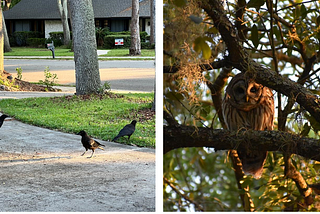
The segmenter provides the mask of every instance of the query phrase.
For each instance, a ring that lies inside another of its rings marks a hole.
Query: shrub
[[[140,37],[141,43],[144,42],[146,42],[146,39],[148,35],[147,32],[143,31],[144,32],[140,32]]]
[[[150,42],[141,42],[141,49],[155,49],[155,44],[151,44]]]
[[[54,46],[56,47],[61,46],[64,44],[64,33],[62,32],[51,32],[49,33],[50,37],[46,40],[46,43],[51,43],[52,41],[54,42]],[[70,35],[72,39],[72,32],[70,32]]]
[[[16,45],[21,46],[26,46],[27,44],[27,39],[30,38],[42,38],[44,37],[43,33],[42,33],[35,31],[17,31],[13,33],[13,38],[15,42]]]
[[[28,43],[26,44],[32,47],[38,48],[43,47],[45,46],[46,40],[45,38],[28,38],[26,43]]]
[[[63,45],[63,41],[59,40],[61,39],[57,39],[47,38],[49,39],[45,39],[45,43],[47,44],[48,43],[52,43],[52,40],[54,42],[54,46],[57,47]]]
[[[102,47],[104,44],[104,38],[110,31],[108,27],[103,28],[99,27],[97,27],[96,30],[96,35],[97,45],[98,47]]]
[[[49,67],[48,65],[44,71],[45,80],[43,81],[44,80],[39,80],[39,83],[46,85],[47,90],[48,89],[54,85],[57,79],[58,79],[57,74],[52,74],[50,71]]]
[[[103,48],[108,49],[125,49],[130,48],[131,42],[131,32],[129,31],[124,31],[120,32],[109,32],[107,36],[104,37],[104,43]],[[140,32],[140,36],[141,46],[142,49],[148,49],[152,48],[152,46],[145,42],[147,38],[150,38],[147,33],[148,32]],[[115,39],[118,38],[123,38],[124,40],[124,45],[118,46],[115,45]]]
[[[129,35],[108,35],[104,37],[104,46],[102,46],[106,49],[114,49],[129,48],[130,46],[131,40],[131,36]],[[120,39],[122,38],[124,42],[124,45],[115,46],[115,39]]]

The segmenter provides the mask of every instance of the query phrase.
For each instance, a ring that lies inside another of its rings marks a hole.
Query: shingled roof
[[[60,15],[58,9],[56,0],[22,0],[11,9],[3,12],[5,19],[9,20],[25,19],[23,20],[32,19],[60,19]],[[118,18],[131,17],[131,12],[132,0],[92,0],[95,18]],[[139,17],[150,17],[150,0],[143,0],[140,3]]]

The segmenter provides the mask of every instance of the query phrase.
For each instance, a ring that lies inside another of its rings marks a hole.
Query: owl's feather
[[[242,128],[257,130],[273,130],[274,108],[274,103],[272,91],[268,88],[256,83],[252,80],[245,78],[244,74],[238,74],[232,79],[227,87],[225,97],[222,104],[222,109],[225,122],[229,131],[236,131]],[[237,151],[242,162],[243,171],[247,174],[252,174],[257,180],[261,177],[267,154],[267,152],[255,151],[250,151],[249,147],[245,150],[239,150]]]

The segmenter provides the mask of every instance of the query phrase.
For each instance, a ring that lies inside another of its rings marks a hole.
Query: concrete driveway
[[[80,141],[80,136],[28,125],[8,117],[0,129],[0,169],[1,173],[0,180],[0,211],[5,212],[27,211],[32,212],[58,212],[80,212],[84,211],[107,212],[113,211],[138,212],[155,212],[155,149],[141,148],[96,139],[105,146],[105,150],[96,150],[94,158],[86,158],[92,154],[89,150],[84,156],[80,155],[85,151]],[[7,98],[20,98],[36,96],[59,96],[66,93],[37,92],[33,93],[25,92],[0,92],[0,99]]]

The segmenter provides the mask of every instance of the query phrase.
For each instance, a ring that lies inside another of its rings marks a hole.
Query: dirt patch
[[[51,100],[54,101],[58,102],[65,101],[74,101],[75,99],[84,100],[84,101],[87,100],[101,99],[99,100],[114,98],[123,98],[124,96],[125,95],[121,95],[112,93],[106,93],[102,94],[97,94],[79,95],[70,95],[62,97],[52,97]]]
[[[149,120],[153,120],[155,117],[155,111],[153,111],[150,109],[145,108],[147,109],[142,109],[138,110],[137,114],[136,114],[139,121],[140,122],[148,121]]]

